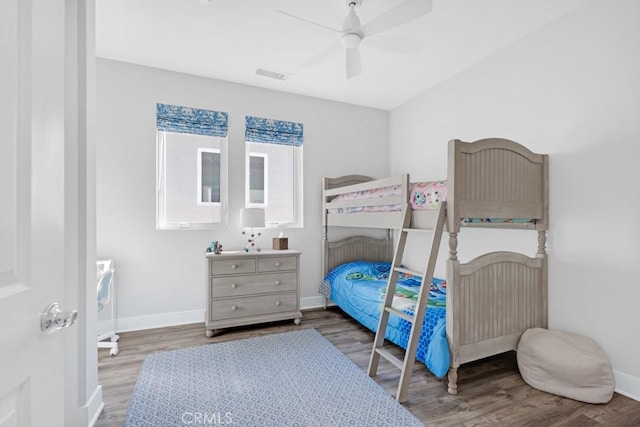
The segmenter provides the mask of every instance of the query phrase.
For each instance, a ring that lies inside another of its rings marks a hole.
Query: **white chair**
[[[113,283],[114,273],[113,263],[110,261],[98,261],[98,268],[97,297],[97,308],[99,316],[98,321],[98,329],[97,348],[110,348],[110,355],[113,356],[117,355],[119,351],[118,344],[119,337],[116,333],[115,322],[115,310],[114,287]],[[101,321],[99,315],[105,311],[110,311],[108,319]],[[101,333],[101,328],[106,322],[108,325],[108,331]],[[108,343],[103,341],[109,339]]]

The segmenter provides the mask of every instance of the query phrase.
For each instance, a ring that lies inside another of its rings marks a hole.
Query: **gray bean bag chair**
[[[517,362],[522,377],[526,383],[537,389],[572,399],[589,403],[607,403],[612,397],[615,385],[612,367],[607,356],[594,340],[581,335],[562,331],[533,328],[524,332],[520,339],[517,350]]]

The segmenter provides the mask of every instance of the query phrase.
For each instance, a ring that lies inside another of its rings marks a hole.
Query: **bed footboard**
[[[516,349],[521,334],[526,330],[533,327],[547,327],[547,296],[546,255],[541,254],[533,258],[514,252],[493,252],[476,258],[468,263],[462,264],[456,259],[448,259],[447,304],[447,333],[451,354],[451,365],[449,377],[449,392],[453,394],[457,393],[457,369],[461,364]]]
[[[536,230],[543,231],[548,230],[549,165],[548,155],[536,154],[525,147],[513,141],[500,138],[488,138],[470,143],[456,140],[449,141],[448,168],[448,198],[447,202],[448,228],[449,232],[459,233],[461,218],[522,218],[534,220]],[[528,228],[530,225],[512,224],[514,228]]]

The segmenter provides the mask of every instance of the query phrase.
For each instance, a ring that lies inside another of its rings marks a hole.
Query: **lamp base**
[[[256,244],[256,237],[261,235],[261,233],[254,233],[253,230],[252,230],[249,236],[248,242],[246,246],[243,250],[244,252],[248,252],[253,251],[260,252],[261,248]],[[244,230],[241,234],[247,234]]]

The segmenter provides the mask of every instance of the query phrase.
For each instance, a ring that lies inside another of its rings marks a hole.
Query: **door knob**
[[[53,303],[48,306],[45,309],[41,314],[41,319],[40,324],[42,332],[53,332],[60,329],[72,326],[77,321],[78,315],[78,310],[73,310],[69,312],[63,312],[58,303]]]

